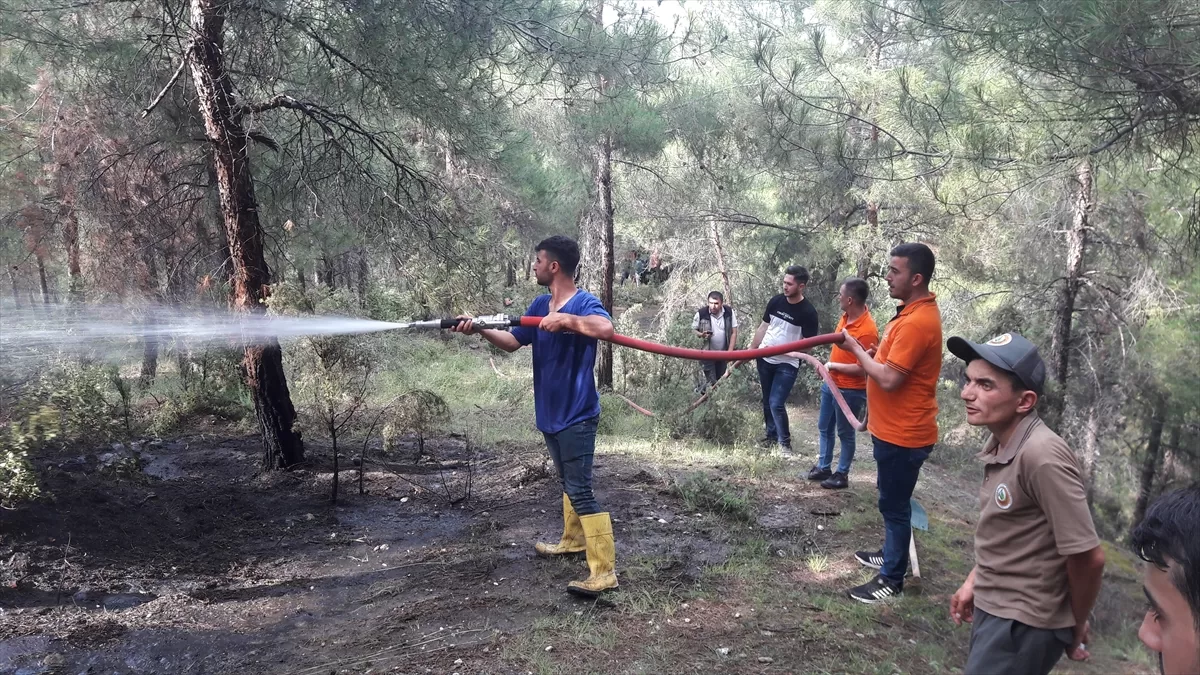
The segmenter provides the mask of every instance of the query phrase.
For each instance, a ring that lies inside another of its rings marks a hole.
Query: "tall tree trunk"
[[[360,308],[366,308],[367,304],[367,292],[369,272],[366,249],[363,247],[358,247],[356,255],[356,287],[359,305]]]
[[[1095,468],[1099,461],[1100,449],[1100,416],[1097,409],[1098,403],[1094,402],[1089,407],[1084,429],[1083,442],[1083,455],[1082,459],[1086,497],[1087,502],[1090,507],[1094,502],[1096,481],[1094,480]]]
[[[68,303],[77,304],[83,300],[83,288],[81,268],[81,260],[78,236],[78,215],[73,204],[63,204],[63,243],[67,254],[68,270]]]
[[[1159,393],[1154,396],[1154,404],[1149,422],[1149,435],[1140,473],[1139,486],[1133,517],[1133,524],[1140,523],[1144,517],[1152,492],[1162,453],[1162,439],[1165,422],[1168,411],[1167,404],[1169,399],[1166,395]]]
[[[720,234],[720,226],[715,218],[710,217],[709,222],[709,234],[713,245],[719,271],[722,281],[725,297],[725,302],[732,306],[732,296],[730,279]],[[712,212],[712,207],[710,203],[709,211]]]
[[[336,278],[333,261],[328,255],[321,257],[321,282],[330,290],[334,290]]]
[[[868,247],[864,247],[860,250],[856,265],[856,277],[863,279],[867,279],[870,273],[871,262],[870,251]],[[874,237],[879,230],[878,226],[879,222],[879,203],[874,201],[868,201],[866,208],[866,217],[870,230],[869,236]],[[871,131],[873,140],[877,142],[878,134],[878,129],[873,127]]]
[[[235,99],[232,82],[223,62],[223,29],[230,0],[191,0],[191,50],[189,61],[208,140],[213,150],[213,161],[232,267],[233,305],[237,310],[260,314],[266,310],[262,303],[269,278],[245,132]],[[251,391],[263,438],[263,466],[267,469],[283,468],[303,461],[303,445],[299,432],[294,429],[296,415],[284,373],[281,349],[277,340],[271,339],[263,343],[246,347],[243,364],[247,383]]]
[[[48,285],[44,256],[39,251],[35,250],[35,256],[43,304],[47,306],[52,305],[51,297]]]
[[[601,302],[610,315],[613,313],[615,264],[614,255],[614,209],[612,199],[612,141],[606,136],[595,149],[596,171],[596,184],[601,232],[600,264],[601,280]],[[613,383],[613,351],[611,342],[601,341],[598,368],[598,387],[612,388]]]
[[[159,290],[159,278],[154,246],[142,241],[141,246],[143,251],[146,268],[145,282],[143,288],[149,307],[144,324],[143,345],[144,343],[143,360],[139,377],[140,386],[146,387],[155,379],[157,372],[159,345],[158,337],[155,333],[156,327],[156,314],[158,310]]]
[[[592,279],[599,283],[601,303],[609,313],[613,313],[615,263],[614,254],[614,235],[612,191],[612,138],[605,134],[592,149],[594,171],[595,207],[588,223],[590,231],[585,233],[586,259],[593,272]],[[611,388],[613,383],[613,355],[611,343],[602,340],[597,368],[598,386]],[[607,86],[605,74],[597,72],[596,77],[596,96],[593,106],[599,107],[605,104],[604,97]],[[598,31],[604,32],[603,15],[605,0],[596,0],[591,17]],[[595,292],[595,286],[591,284],[589,290]]]
[[[9,278],[14,306],[14,308],[19,308],[21,305],[20,293],[17,281],[16,270],[16,266],[12,266],[7,269],[7,273]]]
[[[1066,274],[1059,298],[1052,338],[1050,363],[1057,392],[1048,402],[1048,416],[1054,424],[1060,424],[1066,407],[1070,370],[1070,358],[1073,321],[1078,294],[1084,283],[1084,265],[1090,228],[1090,217],[1094,207],[1093,192],[1093,173],[1090,160],[1085,159],[1078,165],[1073,183],[1071,204],[1072,222],[1067,234]]]

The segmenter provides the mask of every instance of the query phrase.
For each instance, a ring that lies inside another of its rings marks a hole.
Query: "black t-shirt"
[[[760,347],[768,347],[797,341],[801,339],[819,335],[819,320],[817,311],[810,301],[806,298],[795,304],[790,303],[784,295],[780,294],[773,297],[768,303],[761,320],[769,324]],[[798,366],[798,358],[781,355],[764,358],[769,363]]]

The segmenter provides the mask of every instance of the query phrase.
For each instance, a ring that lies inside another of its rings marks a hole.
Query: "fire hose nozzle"
[[[481,329],[504,329],[520,325],[520,317],[498,314],[486,316],[476,317],[472,319],[475,327]],[[410,322],[398,325],[401,329],[410,330],[419,329],[430,330],[449,329],[461,323],[464,319],[452,318]]]
[[[501,314],[485,316],[477,317],[473,319],[473,323],[476,328],[483,329],[504,329],[522,325],[520,317]],[[451,318],[449,327],[454,326],[461,321]]]

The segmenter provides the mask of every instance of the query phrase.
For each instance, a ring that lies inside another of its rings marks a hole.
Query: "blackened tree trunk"
[[[334,266],[332,259],[327,256],[321,257],[322,267],[320,274],[322,283],[330,290],[335,290],[336,276]]]
[[[35,250],[35,256],[43,304],[47,306],[52,304],[51,295],[49,290],[44,256],[39,250]]]
[[[601,303],[611,316],[614,310],[614,279],[615,271],[614,248],[614,209],[612,199],[612,140],[605,136],[595,149],[596,171],[596,184],[601,233],[600,260]],[[611,388],[613,384],[613,354],[612,343],[601,340],[597,375],[599,387]]]
[[[140,245],[144,253],[144,260],[146,267],[145,281],[143,290],[150,302],[150,306],[144,322],[143,345],[144,343],[143,360],[139,377],[139,383],[143,388],[152,383],[156,376],[157,372],[159,349],[159,341],[156,331],[157,327],[156,323],[157,301],[159,297],[159,285],[158,270],[154,247],[143,240]]]
[[[1066,407],[1070,370],[1070,357],[1073,322],[1077,298],[1084,283],[1084,263],[1088,242],[1088,235],[1091,228],[1090,217],[1094,207],[1093,194],[1093,173],[1090,161],[1085,159],[1077,167],[1072,192],[1071,214],[1072,222],[1067,234],[1067,245],[1066,274],[1059,297],[1054,329],[1052,337],[1050,363],[1057,392],[1048,401],[1048,421],[1057,426],[1061,425],[1062,416]]]
[[[223,61],[223,31],[230,0],[191,0],[191,44],[188,58],[207,137],[213,152],[213,163],[232,266],[232,305],[241,312],[264,313],[263,301],[269,279],[245,133],[230,77]],[[243,365],[247,383],[251,391],[263,439],[263,468],[268,469],[284,468],[303,461],[303,445],[299,432],[294,429],[296,416],[283,368],[281,349],[277,340],[271,339],[263,343],[246,347]]]
[[[18,308],[22,305],[16,274],[16,266],[11,266],[7,271],[10,283],[14,307]]]
[[[63,243],[67,253],[68,271],[68,304],[77,304],[83,301],[83,288],[81,268],[81,260],[78,233],[78,215],[72,203],[63,204]]]
[[[367,295],[369,279],[369,270],[366,249],[362,247],[357,248],[356,263],[356,285],[359,307],[365,309],[367,305]]]
[[[1152,492],[1162,453],[1162,442],[1163,432],[1168,411],[1168,397],[1162,394],[1156,394],[1149,422],[1149,434],[1140,474],[1138,495],[1136,500],[1133,520],[1134,524],[1140,523],[1144,517]]]
[[[718,267],[718,270],[721,277],[725,296],[724,302],[732,304],[731,284],[726,260],[720,234],[720,226],[715,217],[709,217],[709,234],[713,245]],[[710,204],[709,211],[713,212],[712,205]]]

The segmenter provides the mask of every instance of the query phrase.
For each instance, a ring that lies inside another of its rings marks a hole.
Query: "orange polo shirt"
[[[864,311],[862,315],[847,325],[847,314],[843,313],[834,332],[839,333],[844,329],[861,344],[866,351],[878,345],[878,330],[873,318],[869,311]],[[866,375],[857,376],[831,371],[830,377],[839,389],[851,389],[862,390],[867,388]],[[830,362],[852,365],[857,365],[858,361],[850,352],[835,344],[832,349],[830,357]]]
[[[907,376],[898,388],[887,392],[872,378],[867,379],[867,402],[870,412],[868,423],[869,432],[880,440],[907,448],[921,448],[934,445],[938,439],[936,390],[943,358],[942,326],[935,294],[899,307],[896,315],[885,327],[875,358]]]

